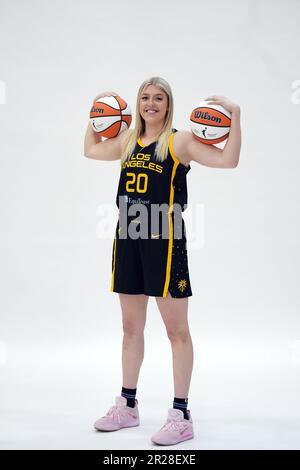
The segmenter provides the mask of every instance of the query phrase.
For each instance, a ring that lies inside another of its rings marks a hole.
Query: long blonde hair
[[[121,165],[130,157],[136,145],[137,140],[141,137],[145,129],[145,122],[140,113],[139,109],[141,96],[145,88],[149,85],[153,85],[162,89],[168,95],[168,109],[166,115],[164,124],[158,138],[155,153],[156,160],[162,162],[167,158],[168,152],[168,147],[170,134],[173,132],[172,126],[174,102],[171,88],[167,81],[160,77],[150,77],[143,82],[139,88],[136,103],[136,121],[135,126],[125,141],[123,149],[121,161],[120,160]]]

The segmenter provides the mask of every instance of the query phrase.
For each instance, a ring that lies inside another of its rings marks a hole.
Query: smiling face
[[[168,95],[160,88],[156,86],[152,85],[148,85],[144,90],[141,95],[140,100],[140,113],[144,120],[149,123],[157,123],[165,120],[166,113],[168,108]]]

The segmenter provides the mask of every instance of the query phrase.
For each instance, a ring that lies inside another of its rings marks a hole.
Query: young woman
[[[144,81],[139,88],[137,99],[135,128],[123,132],[114,138],[103,141],[93,131],[89,123],[85,137],[84,156],[99,160],[120,160],[121,170],[116,202],[119,209],[119,214],[112,253],[112,270],[111,291],[118,293],[122,312],[123,332],[122,358],[123,380],[121,395],[116,397],[115,403],[104,416],[95,422],[94,427],[102,431],[113,431],[139,425],[138,402],[136,398],[137,383],[144,354],[144,330],[149,296],[154,296],[165,326],[172,350],[174,387],[173,408],[168,411],[167,421],[157,433],[152,436],[152,442],[162,445],[171,445],[193,438],[193,425],[190,411],[187,406],[193,363],[193,348],[188,322],[188,297],[192,295],[188,269],[188,262],[184,221],[175,221],[175,204],[184,210],[187,202],[186,174],[190,169],[191,160],[214,168],[234,168],[238,165],[241,143],[240,120],[240,108],[225,97],[213,95],[206,98],[209,103],[219,104],[232,113],[231,130],[224,149],[200,143],[190,131],[172,129],[173,107],[173,96],[169,84],[161,77],[153,77]],[[151,207],[160,205],[165,208],[162,212],[162,220],[153,231]],[[114,92],[102,92],[97,98],[117,94]],[[136,205],[139,209],[139,216],[129,211]],[[163,224],[168,226],[168,237],[163,236]],[[179,226],[182,230],[180,236],[174,236]]]

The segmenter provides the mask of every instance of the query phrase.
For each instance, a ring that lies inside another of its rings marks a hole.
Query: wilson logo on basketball
[[[104,113],[104,109],[102,108],[94,107],[94,106],[92,107],[90,112],[92,113],[93,112],[101,113],[102,114]]]
[[[201,119],[213,121],[219,123],[221,123],[221,119],[219,117],[215,116],[212,115],[207,112],[203,112],[196,110],[194,116],[197,119]]]
[[[204,100],[202,100],[197,107],[192,110],[190,117],[190,128],[196,139],[205,144],[215,144],[224,141],[229,135],[231,123],[231,113],[220,105],[210,104]]]

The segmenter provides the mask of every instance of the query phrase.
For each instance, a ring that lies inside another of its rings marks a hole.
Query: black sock
[[[127,406],[134,408],[135,406],[135,401],[136,393],[137,389],[131,389],[123,387],[122,388],[121,396],[125,397],[127,400]]]
[[[189,419],[189,416],[187,412],[188,398],[180,398],[174,397],[173,406],[174,409],[178,409],[182,411],[184,415],[184,419]]]

